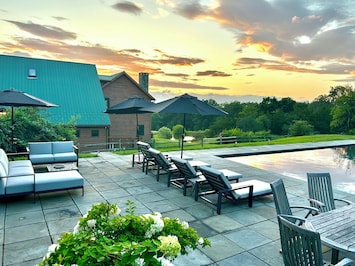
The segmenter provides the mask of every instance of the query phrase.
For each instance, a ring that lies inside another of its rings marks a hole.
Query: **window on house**
[[[28,78],[37,78],[37,73],[36,69],[32,68],[31,68],[29,69],[28,70]]]
[[[80,136],[80,130],[76,130],[76,137],[79,138]]]
[[[91,132],[91,136],[94,137],[99,137],[99,130],[92,130]]]

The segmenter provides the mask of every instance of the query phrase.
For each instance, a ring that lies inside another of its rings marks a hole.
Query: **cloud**
[[[122,1],[110,6],[113,8],[118,11],[124,12],[136,15],[140,15],[141,14],[143,10],[139,6],[134,3],[127,1]]]
[[[285,61],[271,60],[267,60],[260,58],[253,58],[241,57],[243,58],[238,58],[234,64],[237,70],[253,69],[264,68],[262,69],[276,70],[294,72],[303,73],[326,74],[352,74],[355,67],[353,64],[329,63],[319,66],[305,65],[306,67],[302,67],[295,65],[289,63]]]
[[[30,55],[31,54],[42,54],[46,56],[51,55],[53,59],[60,58],[63,60],[83,62],[96,64],[99,70],[102,69],[106,72],[115,71],[139,72],[148,72],[152,74],[160,74],[164,73],[160,67],[164,65],[189,66],[203,62],[204,60],[196,58],[181,57],[167,54],[159,50],[154,51],[158,53],[158,57],[151,58],[147,58],[143,51],[134,48],[130,49],[115,50],[104,46],[100,44],[84,43],[80,43],[74,44],[59,40],[46,40],[34,38],[14,38],[13,39],[15,43],[4,42],[0,42],[0,46],[3,51],[12,51],[21,50],[22,53]],[[85,58],[81,57],[84,53]],[[180,74],[182,78],[185,75]],[[12,52],[7,53],[11,54]]]
[[[209,70],[205,71],[200,71],[195,74],[198,76],[205,76],[222,77],[227,77],[232,76],[231,74],[227,74],[227,73],[215,70]]]
[[[263,64],[264,67],[300,72],[313,72],[327,73],[332,71],[331,66],[325,66],[325,69],[316,71],[312,68],[295,67],[302,61],[304,66],[313,61],[337,61],[348,66],[349,61],[354,62],[355,56],[353,45],[355,41],[355,25],[353,17],[354,6],[350,0],[334,1],[319,1],[265,0],[219,0],[218,5],[208,8],[204,8],[200,1],[181,1],[175,8],[177,14],[189,19],[204,19],[213,21],[234,34],[236,45],[236,51],[243,53],[246,48],[251,48],[267,56],[272,56],[280,59],[280,62],[272,64]],[[335,73],[339,73],[338,69]]]
[[[52,16],[52,18],[57,19],[55,20],[62,21],[67,20],[67,18],[60,16]]]
[[[198,58],[192,58],[175,56],[167,54],[161,51],[162,50],[155,49],[155,50],[159,55],[160,53],[160,59],[150,60],[148,61],[152,63],[165,64],[169,64],[179,66],[192,66],[192,65],[201,63],[205,62],[205,60]]]
[[[177,6],[175,10],[176,13],[186,18],[193,19],[200,17],[204,17],[204,16],[208,15],[208,11],[204,6],[199,3],[199,1],[192,1],[188,2],[184,2],[180,5]]]
[[[228,90],[230,89],[225,87],[211,86],[205,86],[192,83],[177,82],[167,81],[162,81],[154,79],[150,79],[150,85],[159,87],[168,88],[178,88],[186,90],[190,90],[188,89],[194,90],[198,89],[199,90],[216,90],[221,91]]]
[[[24,31],[40,37],[52,39],[63,40],[71,40],[76,39],[77,35],[77,34],[72,32],[66,31],[58,27],[53,26],[36,24],[31,22],[26,23],[17,21],[9,20],[3,20],[17,26],[20,29]]]

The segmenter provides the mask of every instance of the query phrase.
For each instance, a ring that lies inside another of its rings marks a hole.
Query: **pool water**
[[[227,159],[243,164],[277,173],[294,178],[305,180],[307,180],[306,172],[329,172],[332,177],[332,181],[333,185],[336,189],[350,193],[355,194],[355,146],[348,146],[348,147],[302,151],[294,152],[290,152],[260,155],[245,156],[229,158]]]

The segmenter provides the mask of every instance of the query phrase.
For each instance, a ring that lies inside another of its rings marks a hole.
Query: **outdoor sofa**
[[[50,164],[57,163],[76,162],[77,167],[79,163],[78,158],[78,148],[74,145],[73,141],[57,141],[53,142],[29,142],[28,145],[29,159],[32,164]]]
[[[35,173],[31,161],[27,160],[9,161],[7,156],[4,150],[0,149],[0,198],[18,195],[34,194],[46,192],[63,190],[81,188],[82,190],[82,194],[84,194],[84,179],[77,170],[53,172]]]

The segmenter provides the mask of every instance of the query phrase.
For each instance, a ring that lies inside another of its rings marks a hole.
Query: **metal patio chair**
[[[353,202],[346,200],[342,199],[334,198],[331,178],[330,173],[307,173],[308,189],[309,196],[310,206],[317,208],[321,212],[327,212],[336,209],[336,205],[335,202],[338,201],[344,203],[348,205]]]
[[[302,218],[286,215],[278,215],[278,219],[281,243],[283,260],[285,265],[290,266],[315,266],[332,265],[327,263],[323,262],[322,245],[319,232],[309,230],[305,228],[298,225],[298,224],[302,224],[306,221]],[[341,266],[351,265],[352,260],[345,258],[335,265]]]
[[[149,147],[148,151],[154,160],[155,166],[156,172],[157,170],[156,177],[156,178],[158,182],[162,173],[168,174],[168,185],[172,174],[178,174],[179,172],[178,168],[174,165],[174,163],[169,160],[166,155],[165,155],[161,152],[158,150]]]
[[[270,184],[273,194],[276,210],[277,214],[280,215],[293,215],[292,209],[301,209],[306,210],[308,211],[304,218],[306,218],[311,214],[316,214],[318,213],[318,209],[313,207],[305,206],[299,206],[293,205],[292,207],[289,203],[284,184],[282,179],[278,179]]]

